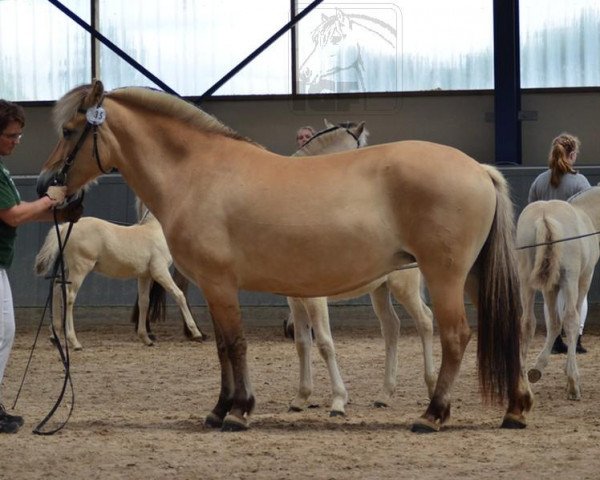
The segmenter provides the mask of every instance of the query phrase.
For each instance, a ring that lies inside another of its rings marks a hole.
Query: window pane
[[[598,86],[600,86],[600,3],[596,0],[554,0],[550,3],[546,0],[520,0],[521,86],[525,88]]]
[[[88,34],[60,11],[46,0],[0,0],[0,97],[15,101],[53,100],[61,96],[73,87],[89,81],[91,76],[90,43]],[[88,22],[90,17],[89,0],[62,1],[66,7]]]
[[[343,2],[326,1],[300,22],[298,29],[298,66],[297,84],[299,93],[318,93],[476,89],[493,89],[493,0],[455,0],[451,2],[435,0],[401,0],[379,3],[351,0]],[[299,10],[307,7],[308,3],[299,4]]]
[[[262,0],[258,2],[244,2],[237,0],[208,1],[204,0],[171,0],[167,3],[163,0],[99,0],[100,31],[181,96],[201,95],[289,20],[289,2],[280,0]],[[248,94],[291,93],[289,32],[272,45],[222,87],[216,94]],[[109,89],[129,85],[155,85],[107,48],[102,46],[100,57],[101,78]]]

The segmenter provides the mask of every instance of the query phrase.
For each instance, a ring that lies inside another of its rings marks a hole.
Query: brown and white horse
[[[221,370],[221,389],[218,401],[206,419],[207,425],[228,430],[246,429],[255,403],[247,362],[247,347],[238,299],[239,290],[272,292],[293,297],[331,296],[353,290],[416,260],[428,285],[441,338],[442,360],[435,391],[425,412],[412,428],[418,431],[435,431],[450,417],[450,393],[471,335],[464,306],[465,288],[478,307],[478,364],[482,398],[509,402],[502,426],[516,428],[525,426],[524,412],[531,408],[532,398],[527,380],[521,369],[518,285],[514,247],[514,217],[506,181],[497,169],[481,164],[454,148],[427,142],[405,141],[321,156],[291,159],[268,151],[242,137],[191,104],[173,96],[143,88],[124,88],[105,93],[101,81],[69,91],[54,107],[55,122],[62,136],[38,177],[38,193],[43,193],[52,182],[64,183],[72,196],[104,171],[115,167],[161,224],[177,267],[201,288],[212,316]]]
[[[595,266],[600,256],[599,236],[590,234],[600,231],[600,187],[593,187],[572,197],[568,202],[559,200],[539,201],[529,204],[522,212],[517,223],[518,267],[521,285],[521,297],[523,308],[523,324],[524,332],[522,362],[526,358],[529,344],[534,334],[537,323],[534,310],[535,292],[541,291],[548,309],[546,320],[546,342],[533,367],[527,373],[531,383],[539,381],[548,362],[553,343],[563,326],[566,334],[568,348],[565,368],[568,398],[574,400],[581,399],[581,392],[576,357],[576,346],[581,308],[591,284]],[[557,305],[558,294],[564,299],[564,310],[559,312]]]

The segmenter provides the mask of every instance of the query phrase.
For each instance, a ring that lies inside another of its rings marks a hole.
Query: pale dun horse
[[[529,381],[533,383],[539,381],[548,362],[554,340],[560,333],[562,326],[565,331],[568,349],[565,368],[568,399],[581,400],[580,382],[576,359],[576,347],[579,324],[579,313],[592,281],[595,266],[599,259],[600,251],[598,235],[588,235],[600,230],[600,187],[594,187],[571,198],[568,202],[557,200],[535,202],[527,205],[518,219],[517,228],[518,261],[523,311],[523,322],[524,333],[522,362],[525,366],[529,344],[535,332],[537,322],[534,311],[535,293],[541,291],[549,313],[546,319],[546,338],[544,346],[528,373]],[[564,311],[558,312],[557,298],[560,293],[564,300]],[[582,237],[563,241],[573,237]]]
[[[271,152],[242,137],[195,106],[179,98],[149,89],[131,87],[105,92],[101,81],[69,91],[54,107],[54,119],[61,137],[38,177],[37,192],[43,194],[51,183],[65,183],[68,195],[74,195],[101,174],[115,167],[161,224],[177,267],[202,290],[212,317],[221,369],[221,388],[217,402],[206,418],[206,425],[224,430],[246,430],[255,401],[247,359],[247,349],[238,297],[239,290],[271,292],[293,297],[327,297],[357,289],[416,260],[427,284],[440,333],[442,360],[434,393],[424,414],[412,425],[414,431],[437,431],[450,415],[451,391],[471,335],[464,304],[465,288],[478,308],[478,365],[481,395],[488,401],[509,401],[502,427],[522,428],[526,425],[524,413],[532,407],[532,395],[520,361],[520,317],[514,239],[514,213],[506,180],[496,168],[481,164],[454,148],[427,142],[404,141],[327,155],[292,159]]]
[[[313,389],[311,351],[312,344],[311,327],[314,333],[319,352],[326,363],[332,386],[331,416],[344,415],[348,396],[336,359],[334,344],[331,333],[328,308],[328,301],[346,300],[369,293],[375,313],[379,320],[385,344],[385,361],[383,390],[376,394],[374,405],[381,407],[389,405],[396,388],[400,321],[390,300],[390,291],[412,317],[422,342],[424,362],[424,377],[429,397],[433,395],[435,384],[435,374],[433,360],[433,320],[431,311],[423,301],[421,294],[421,275],[417,267],[405,270],[392,272],[366,285],[360,289],[331,297],[303,298],[287,297],[291,313],[284,325],[285,334],[294,338],[299,357],[300,373],[300,382],[297,394],[290,404],[290,411],[300,411],[310,404],[309,400]],[[335,125],[325,120],[326,129],[318,132],[292,156],[297,157],[345,151],[366,146],[368,134],[363,122],[356,124],[350,123]]]
[[[74,329],[73,308],[78,292],[88,274],[93,271],[111,278],[122,279],[137,278],[138,288],[139,321],[137,325],[137,333],[142,342],[149,346],[154,344],[146,329],[146,318],[152,279],[162,285],[175,298],[187,325],[196,340],[202,340],[203,336],[197,327],[189,310],[183,294],[173,281],[169,269],[172,263],[172,259],[160,225],[154,216],[142,207],[146,212],[138,223],[130,226],[123,226],[93,217],[82,217],[73,227],[63,251],[63,259],[67,275],[65,325],[66,338],[70,346],[76,350],[83,349]],[[35,261],[35,272],[39,275],[44,275],[52,270],[59,254],[59,244],[56,231],[53,227],[48,233]],[[53,284],[53,296],[52,311],[54,331],[60,332],[63,304],[62,288],[57,279]],[[58,227],[64,245],[68,224],[63,224]]]

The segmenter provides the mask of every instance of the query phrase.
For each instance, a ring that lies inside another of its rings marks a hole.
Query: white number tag
[[[106,116],[106,111],[101,107],[90,107],[86,113],[86,118],[89,123],[97,126],[102,124],[105,120]]]

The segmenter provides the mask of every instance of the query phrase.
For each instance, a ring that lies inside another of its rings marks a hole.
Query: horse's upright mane
[[[230,138],[255,143],[251,140],[239,134],[209,114],[192,104],[182,99],[164,92],[144,87],[126,87],[113,90],[105,94],[106,97],[118,100],[156,112],[163,113],[177,118],[189,125],[195,126],[202,130],[223,135]],[[65,94],[57,103],[54,108],[54,123],[59,133],[64,123],[74,116],[86,95],[90,92],[92,85],[82,85]]]

